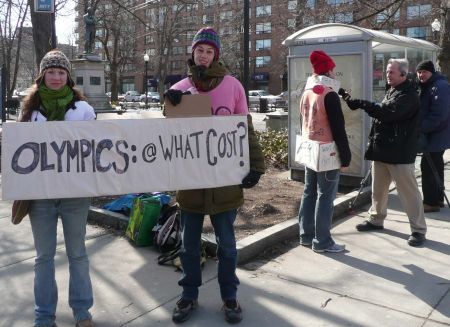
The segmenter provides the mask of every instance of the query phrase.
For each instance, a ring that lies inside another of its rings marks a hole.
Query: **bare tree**
[[[28,7],[26,4],[26,0],[14,1],[9,0],[4,2],[0,7],[1,16],[0,17],[0,40],[2,61],[6,68],[6,93],[8,100],[12,97],[16,82],[19,65],[20,51],[24,24],[27,13]]]
[[[39,64],[45,54],[46,53],[51,50],[52,46],[51,42],[52,32],[53,19],[51,14],[45,13],[36,13],[34,10],[34,4],[35,0],[28,0],[28,4],[30,8],[30,12],[33,29],[33,36],[36,58],[36,65],[39,66]],[[55,2],[55,15],[57,15],[58,10],[63,7],[70,0],[60,0]]]
[[[443,74],[450,78],[450,0],[441,0],[440,10],[441,12],[441,29],[439,41],[439,45],[441,49],[439,53],[438,58],[439,65]]]
[[[158,89],[162,92],[164,90],[166,78],[170,70],[170,60],[173,53],[173,47],[177,44],[186,36],[186,32],[193,26],[197,26],[199,22],[195,21],[198,17],[195,13],[191,15],[189,11],[199,5],[197,1],[183,1],[159,0],[152,3],[145,11],[145,21],[149,23],[145,26],[146,30],[146,34],[154,40],[153,45],[155,50],[155,54],[152,61],[155,63],[154,67],[155,76],[159,81]],[[189,14],[182,14],[187,12]]]
[[[111,81],[111,101],[117,101],[119,89],[119,78],[121,73],[127,65],[133,63],[135,50],[135,28],[136,20],[128,9],[122,4],[116,1],[104,1],[91,4],[92,8],[96,8],[97,26],[96,40],[102,44],[102,49],[109,66],[106,72],[106,77]]]

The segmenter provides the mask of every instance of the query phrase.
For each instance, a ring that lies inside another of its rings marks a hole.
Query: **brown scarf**
[[[223,66],[223,64],[217,61],[213,61],[210,67],[200,66],[195,65],[192,59],[188,59],[188,75],[195,86],[199,91],[203,92],[207,92],[213,89],[219,85],[225,75],[229,74],[228,70]]]

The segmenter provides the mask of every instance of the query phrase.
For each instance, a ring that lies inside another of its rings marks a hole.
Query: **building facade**
[[[200,27],[211,26],[217,30],[221,37],[222,44],[221,59],[232,74],[242,79],[243,63],[243,12],[244,2],[240,0],[211,0],[197,1],[190,3],[175,1],[128,0],[123,2],[122,10],[126,18],[122,22],[118,15],[113,13],[113,5],[104,5],[116,19],[116,27],[97,26],[97,36],[99,41],[114,28],[126,26],[126,31],[116,43],[120,45],[123,56],[118,71],[119,94],[132,89],[142,92],[146,89],[157,91],[163,90],[187,75],[186,62],[190,57],[192,38]],[[278,94],[287,89],[287,50],[281,43],[289,35],[305,27],[316,24],[331,22],[350,23],[368,28],[383,30],[396,34],[425,39],[432,41],[431,22],[439,16],[439,0],[409,0],[397,3],[392,1],[376,1],[369,7],[365,2],[354,0],[296,0],[286,1],[252,0],[250,4],[250,41],[249,45],[250,89],[264,89],[273,94]],[[96,42],[96,51],[108,60],[105,47],[112,51],[113,41],[109,39],[105,42]],[[80,44],[83,44],[83,35],[82,24],[79,25]],[[79,7],[79,23],[84,13],[84,9]],[[144,54],[148,54],[149,61],[144,63]],[[106,22],[106,16],[99,16]]]

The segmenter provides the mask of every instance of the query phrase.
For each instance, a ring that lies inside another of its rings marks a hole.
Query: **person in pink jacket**
[[[192,47],[192,58],[188,60],[188,77],[175,84],[165,92],[165,100],[176,106],[186,92],[193,94],[205,94],[210,97],[212,105],[211,111],[212,115],[233,115],[242,114],[247,115],[248,124],[250,167],[250,172],[242,181],[241,185],[235,185],[205,189],[183,190],[177,192],[177,200],[181,209],[182,246],[180,252],[180,257],[184,273],[178,283],[184,288],[181,297],[173,311],[172,320],[176,323],[181,323],[189,319],[193,311],[197,306],[198,288],[202,285],[200,262],[200,242],[204,216],[209,215],[214,228],[217,244],[218,270],[218,279],[226,322],[237,323],[242,320],[242,311],[241,306],[237,300],[237,288],[240,282],[236,275],[237,255],[234,227],[238,207],[243,204],[243,188],[251,188],[257,184],[261,174],[265,172],[264,158],[252,126],[247,104],[245,92],[240,82],[229,74],[226,68],[219,62],[220,48],[220,39],[216,32],[210,27],[199,29],[193,40]]]

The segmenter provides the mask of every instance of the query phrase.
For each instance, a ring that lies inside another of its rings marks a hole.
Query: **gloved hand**
[[[180,90],[173,89],[169,89],[164,92],[164,97],[168,99],[171,103],[171,104],[175,106],[179,104],[181,101],[183,95],[191,94],[188,90],[187,92],[183,92]]]
[[[373,106],[376,104],[371,102],[370,101],[358,99],[350,99],[346,101],[346,102],[348,106],[351,110],[355,110],[359,108],[363,109],[364,110],[375,107]]]
[[[338,90],[338,94],[342,97],[342,99],[345,101],[349,100],[351,96],[350,95],[345,89],[341,88]]]
[[[355,110],[361,108],[361,100],[355,99],[349,99],[345,101],[350,109],[353,110]]]
[[[246,177],[243,178],[242,183],[240,186],[242,188],[251,188],[255,186],[259,181],[261,174],[262,173],[252,170],[250,170]]]

